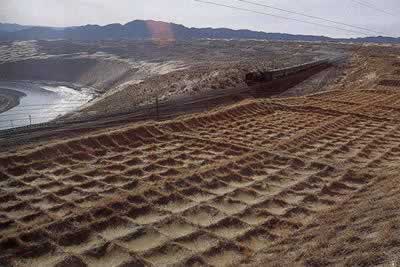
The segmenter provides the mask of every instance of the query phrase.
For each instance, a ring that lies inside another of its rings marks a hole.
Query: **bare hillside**
[[[266,70],[291,66],[323,58],[331,58],[348,53],[349,47],[337,44],[325,45],[317,43],[295,43],[263,41],[213,40],[182,41],[162,43],[151,41],[30,41],[1,43],[0,48],[0,80],[23,80],[64,82],[73,84],[72,88],[93,87],[100,95],[74,116],[83,118],[98,115],[112,114],[126,111],[154,100],[157,95],[161,101],[174,99],[181,96],[194,95],[205,92],[245,86],[245,77],[247,73],[259,70]]]
[[[399,264],[398,217],[399,192],[397,185],[400,155],[400,98],[398,69],[400,60],[391,54],[397,50],[368,48],[357,52],[335,90],[301,97],[270,99],[252,99],[206,112],[161,122],[148,121],[82,133],[28,146],[18,146],[4,152],[0,157],[0,262],[7,266],[166,266],[224,266],[241,265],[312,266],[335,265],[362,266]]]

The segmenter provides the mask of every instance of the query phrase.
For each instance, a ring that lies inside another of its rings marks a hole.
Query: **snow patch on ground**
[[[0,62],[12,62],[26,59],[34,57],[39,55],[39,53],[37,47],[36,41],[16,41],[9,45],[4,45],[0,46]]]
[[[368,80],[374,80],[377,76],[376,72],[371,73],[367,74],[365,78]]]
[[[183,62],[179,61],[169,61],[157,63],[142,61],[135,62],[131,60],[126,60],[122,59],[112,56],[113,60],[121,60],[127,62],[132,68],[138,70],[130,76],[128,81],[126,81],[119,85],[113,88],[111,88],[100,97],[95,101],[97,101],[123,90],[133,85],[138,84],[150,77],[158,75],[163,75],[175,71],[186,69],[187,67]],[[109,56],[107,59],[111,59]]]

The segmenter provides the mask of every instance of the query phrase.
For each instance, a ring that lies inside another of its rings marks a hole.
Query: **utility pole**
[[[29,117],[30,125],[32,125],[32,118],[30,114]]]

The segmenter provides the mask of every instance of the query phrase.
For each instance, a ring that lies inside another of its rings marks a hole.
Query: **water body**
[[[94,96],[94,90],[90,88],[79,88],[79,90],[65,85],[24,81],[18,81],[14,82],[0,82],[0,91],[7,92],[7,90],[12,90],[24,93],[27,96],[20,97],[20,104],[17,106],[7,111],[0,114],[0,130],[8,129],[33,124],[43,123],[51,121],[58,117],[74,111],[78,109],[83,105],[90,101]]]

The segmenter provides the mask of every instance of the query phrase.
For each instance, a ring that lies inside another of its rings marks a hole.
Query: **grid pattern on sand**
[[[374,173],[400,159],[400,129],[396,120],[380,120],[377,116],[361,115],[371,100],[381,107],[395,107],[399,95],[392,91],[381,90],[370,92],[333,93],[297,100],[269,102],[263,101],[252,101],[204,114],[162,123],[147,124],[60,142],[19,153],[11,152],[0,157],[0,262],[6,265],[65,266],[72,264],[95,266],[154,265],[210,265],[217,266],[239,263],[297,232],[306,229],[318,215],[339,205],[376,181]]]

